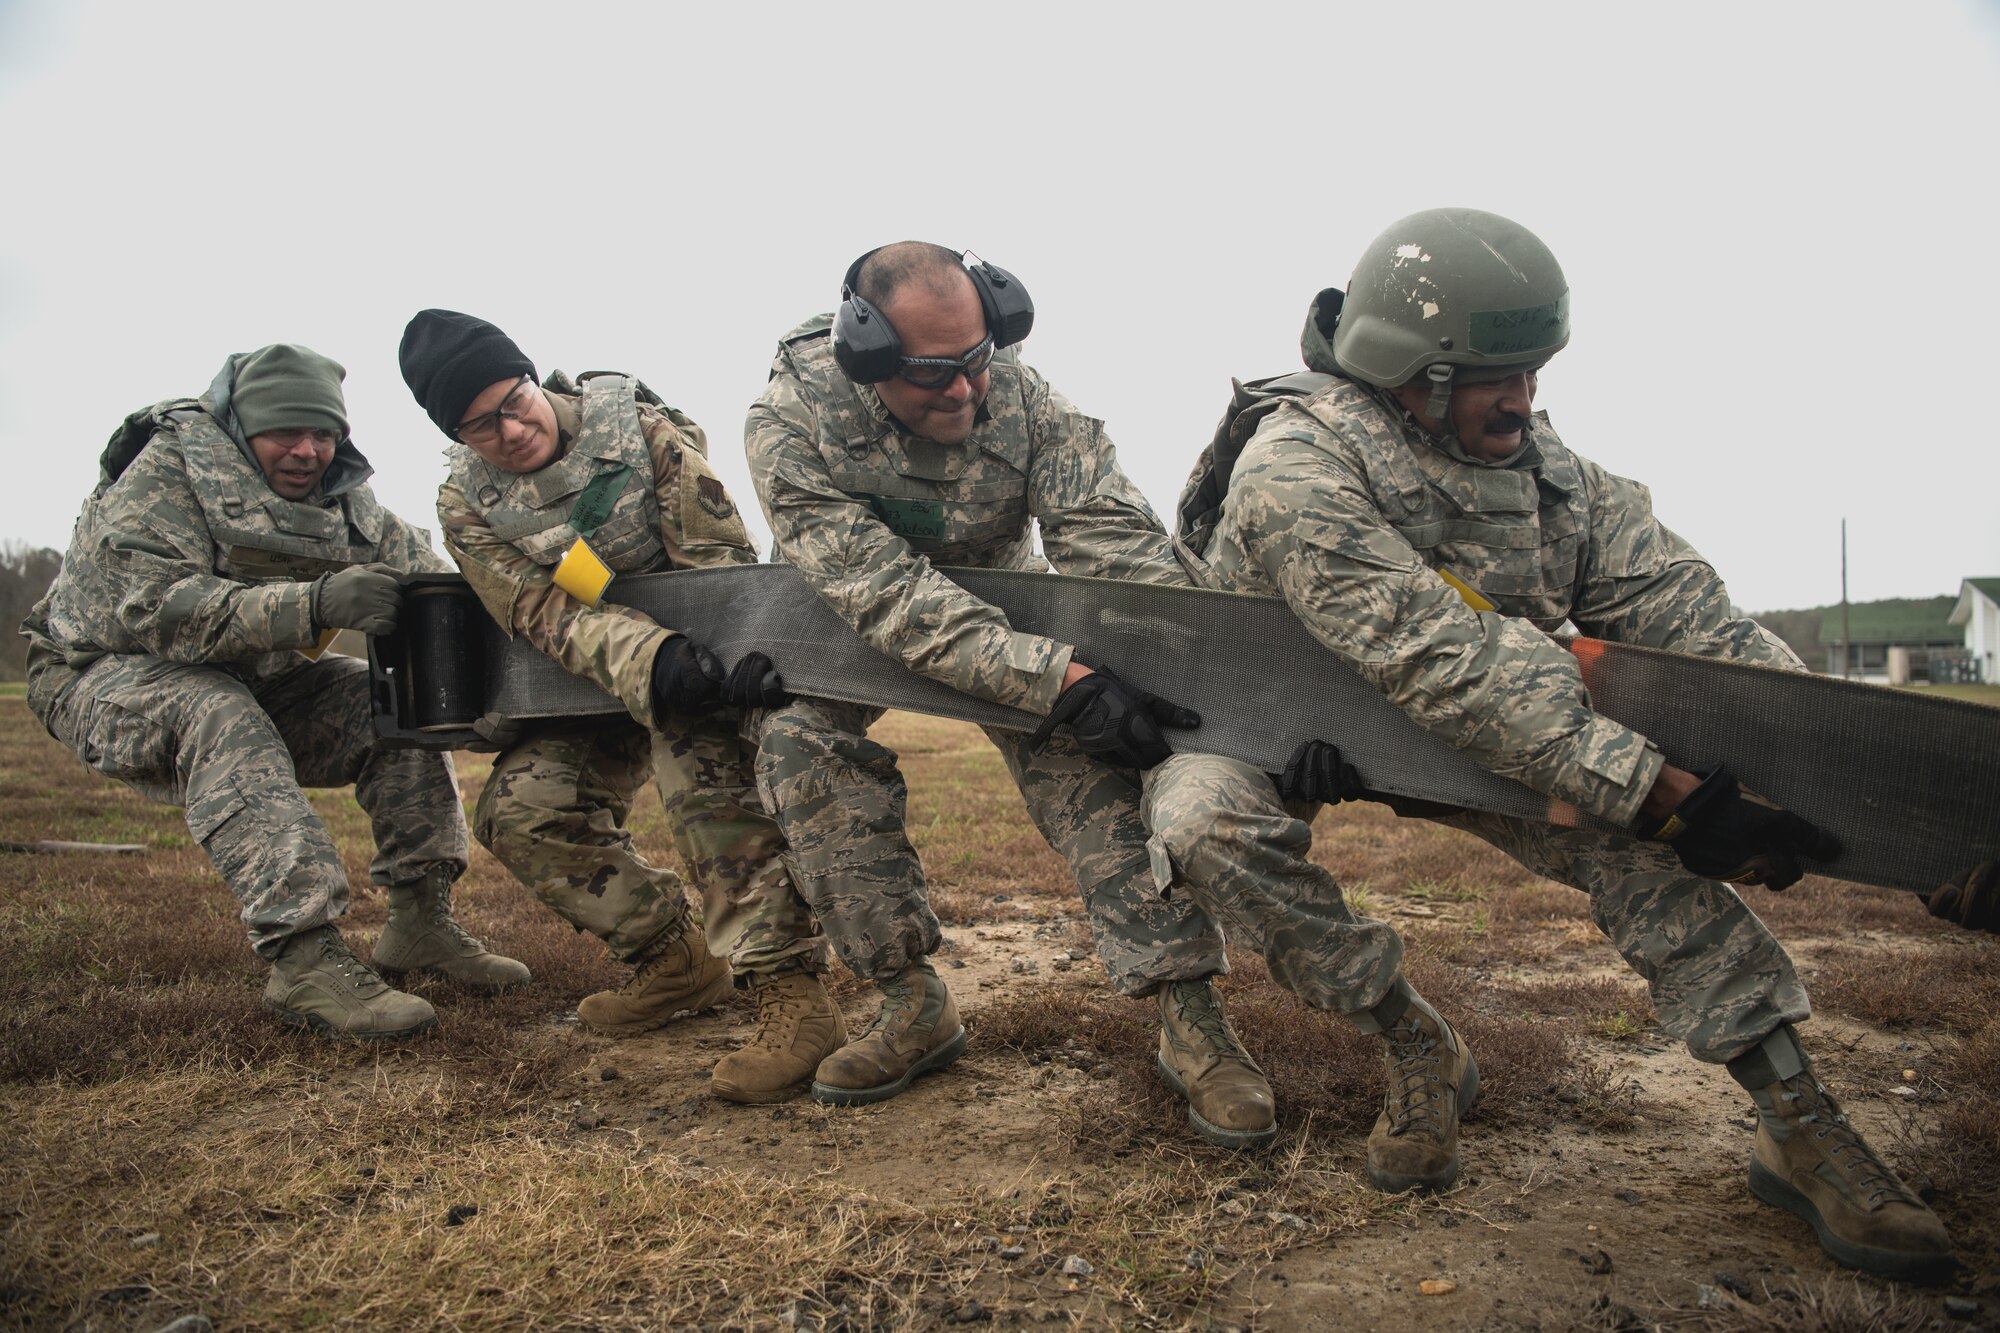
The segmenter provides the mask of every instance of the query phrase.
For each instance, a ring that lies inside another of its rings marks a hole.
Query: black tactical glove
[[[677,635],[666,642],[657,652],[651,668],[651,690],[657,727],[663,726],[666,714],[704,712],[722,702],[725,676],[720,661],[709,648],[684,636]]]
[[[1962,873],[1923,899],[1931,915],[1966,928],[2000,934],[2000,862],[1986,862]]]
[[[1031,749],[1039,753],[1058,725],[1068,724],[1078,744],[1089,756],[1116,767],[1146,769],[1166,760],[1172,753],[1160,729],[1162,725],[1189,729],[1200,726],[1199,715],[1150,693],[1136,690],[1108,669],[1100,668],[1069,686],[1059,696],[1053,709],[1030,739]]]
[[[724,700],[733,707],[745,710],[774,707],[790,702],[793,696],[785,689],[782,678],[769,657],[761,652],[752,652],[745,655],[729,673],[721,691]]]
[[[1317,802],[1331,804],[1364,796],[1366,792],[1354,767],[1344,762],[1337,747],[1325,741],[1309,740],[1300,743],[1288,759],[1283,774],[1272,775],[1282,800],[1289,802]]]
[[[1840,853],[1839,839],[1740,785],[1726,769],[1717,768],[1663,820],[1641,819],[1636,829],[1643,838],[1669,842],[1686,868],[1700,876],[1745,885],[1760,884],[1777,892],[1801,879],[1800,857],[1827,862]]]
[[[387,564],[373,563],[347,568],[321,577],[313,583],[310,595],[310,615],[314,629],[353,629],[369,635],[383,635],[393,631],[402,596],[394,569]]]

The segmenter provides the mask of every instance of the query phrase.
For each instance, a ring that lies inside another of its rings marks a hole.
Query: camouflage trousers
[[[924,874],[905,830],[907,789],[894,751],[866,735],[884,710],[817,699],[800,699],[762,715],[757,769],[758,791],[785,831],[800,885],[846,966],[863,979],[885,979],[937,950],[940,926],[928,903]],[[1039,756],[1029,752],[1025,733],[988,728],[1039,832],[1070,865],[1094,929],[1100,957],[1117,991],[1143,996],[1167,981],[1227,971],[1222,933],[1186,896],[1168,901],[1152,885],[1134,775],[1089,760],[1067,737],[1056,737]]]
[[[1181,886],[1265,956],[1272,977],[1314,1008],[1349,1014],[1380,1002],[1401,968],[1403,944],[1390,924],[1354,915],[1332,874],[1307,860],[1316,805],[1282,804],[1271,777],[1249,765],[1213,755],[1176,755],[1146,776],[1144,808],[1156,874]],[[1608,831],[1564,828],[1462,811],[1436,821],[1478,835],[1536,873],[1588,893],[1592,919],[1647,985],[1662,1027],[1701,1060],[1722,1063],[1753,1047],[1780,1024],[1808,1018],[1808,1000],[1787,953],[1730,886],[1690,875],[1669,848]]]
[[[756,801],[751,758],[734,711],[671,716],[666,732],[654,732],[625,718],[540,727],[496,759],[472,820],[477,840],[567,922],[602,939],[620,960],[642,957],[660,937],[680,929],[691,911],[680,875],[646,861],[626,828],[634,798],[650,774],[658,788],[676,848],[698,891],[703,927],[712,953],[728,957],[738,973],[769,972],[789,963],[823,970],[827,948],[784,863],[784,836]]]
[[[139,655],[113,655],[96,661],[53,700],[43,721],[51,733],[91,767],[160,802],[184,806],[188,830],[238,899],[253,948],[265,958],[274,957],[288,936],[336,921],[346,913],[349,886],[336,845],[301,788],[351,786],[370,822],[376,846],[369,877],[380,886],[415,881],[440,861],[462,874],[467,858],[466,827],[449,755],[384,746],[374,734],[366,663],[331,655],[246,682],[229,671]]]

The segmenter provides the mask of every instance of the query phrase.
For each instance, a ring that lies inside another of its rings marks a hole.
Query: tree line
[[[61,567],[61,554],[53,549],[29,546],[19,542],[0,542],[0,628],[0,680],[23,680],[27,642],[17,631],[19,625],[47,589]]]

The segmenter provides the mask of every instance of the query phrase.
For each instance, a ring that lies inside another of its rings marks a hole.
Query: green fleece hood
[[[1332,340],[1344,299],[1341,289],[1327,288],[1318,293],[1312,300],[1301,339],[1301,349],[1305,365],[1311,370],[1326,374],[1347,377],[1335,362]]]

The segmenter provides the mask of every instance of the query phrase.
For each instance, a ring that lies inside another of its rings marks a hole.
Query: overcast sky
[[[1400,215],[1451,203],[1514,216],[1550,243],[1571,280],[1574,341],[1543,375],[1541,401],[1572,448],[1652,487],[1658,512],[1721,568],[1739,605],[1755,610],[1826,603],[1839,597],[1839,521],[1848,518],[1854,598],[1955,593],[1961,576],[2000,574],[2000,243],[1995,234],[2000,7],[1986,3],[1571,5],[948,5],[62,4],[0,0],[0,446],[12,467],[0,497],[0,539],[63,547],[104,438],[129,409],[203,389],[228,352],[300,341],[346,364],[349,413],[385,503],[430,528],[444,442],[406,393],[394,358],[402,324],[423,305],[468,309],[504,326],[543,369],[632,371],[705,426],[721,473],[752,511],[740,426],[781,332],[834,303],[842,270],[864,248],[909,236],[973,249],[1019,274],[1039,307],[1024,357],[1109,428],[1124,463],[1164,517],[1227,400],[1230,381],[1298,368],[1297,334],[1312,293],[1344,281],[1365,242]]]

